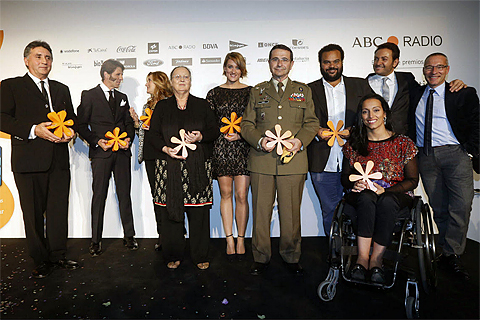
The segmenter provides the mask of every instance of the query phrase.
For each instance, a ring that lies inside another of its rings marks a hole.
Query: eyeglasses
[[[444,69],[448,67],[448,65],[438,65],[434,66],[430,65],[426,65],[428,66],[424,66],[424,70],[429,72],[434,70],[435,68],[439,71],[443,71]]]
[[[174,80],[179,81],[183,79],[184,80],[189,80],[190,78],[190,76],[188,75],[177,75],[173,77]]]
[[[283,58],[273,57],[275,58],[271,58],[270,61],[277,63],[280,61],[284,63],[287,63],[291,61],[291,60],[287,58]]]

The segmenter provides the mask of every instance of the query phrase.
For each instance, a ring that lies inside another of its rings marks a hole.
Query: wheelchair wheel
[[[330,230],[329,236],[329,245],[330,263],[335,263],[336,265],[339,261],[339,257],[341,253],[342,240],[340,224],[341,222],[341,214],[343,210],[343,202],[340,202],[335,211]]]
[[[424,291],[428,294],[437,286],[435,252],[435,246],[433,236],[433,225],[429,209],[427,204],[419,205],[421,207],[416,212],[415,223],[416,243],[418,247],[418,260],[420,277]]]
[[[326,281],[328,280],[324,281],[318,286],[317,293],[320,299],[326,302],[333,300],[334,297],[336,293],[336,283],[333,281]]]
[[[405,306],[406,310],[407,318],[410,319],[418,319],[419,317],[419,311],[417,308],[416,303],[416,299],[413,297],[411,296],[407,298]]]

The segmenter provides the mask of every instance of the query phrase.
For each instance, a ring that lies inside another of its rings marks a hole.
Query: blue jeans
[[[434,219],[439,231],[439,245],[443,248],[443,252],[448,255],[453,254],[461,255],[464,251],[465,247],[469,221],[472,208],[473,194],[473,177],[472,162],[460,145],[446,145],[448,146],[435,147],[432,154],[426,156],[423,152],[423,148],[419,148],[418,159],[419,169],[423,185],[428,196],[430,205],[433,209]]]
[[[337,205],[341,200],[343,195],[343,187],[341,183],[341,172],[323,172],[319,173],[315,172],[310,172],[311,177],[314,188],[320,203],[323,217],[323,226],[325,235],[329,235],[334,212]]]

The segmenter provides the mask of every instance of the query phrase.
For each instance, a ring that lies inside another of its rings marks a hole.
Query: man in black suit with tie
[[[418,159],[419,169],[424,187],[429,199],[429,203],[433,210],[434,216],[439,232],[438,242],[443,251],[440,261],[459,277],[468,280],[469,276],[460,258],[464,252],[469,221],[472,208],[473,194],[473,182],[472,159],[479,159],[479,99],[474,88],[469,87],[458,92],[450,92],[445,80],[449,72],[448,58],[442,53],[432,53],[425,59],[423,73],[428,85],[416,89],[411,92],[411,109],[409,115],[409,126],[410,136],[419,148]]]
[[[130,146],[135,134],[133,120],[129,113],[129,105],[127,95],[117,90],[123,80],[123,74],[124,66],[119,61],[109,59],[103,63],[100,70],[102,81],[98,86],[82,92],[81,102],[77,110],[78,120],[78,132],[89,144],[89,155],[91,162],[93,177],[93,194],[91,207],[92,219],[92,240],[89,251],[93,258],[103,253],[101,245],[103,226],[105,203],[107,196],[109,181],[112,171],[114,176],[121,220],[124,232],[124,245],[131,250],[138,250],[138,244],[134,237],[135,233],[134,229],[132,207],[130,194],[131,186],[131,169],[130,165],[131,157]],[[119,135],[126,131],[125,146],[119,145],[118,151],[112,151],[113,144],[109,144],[105,134],[109,131],[113,133],[117,126],[120,130]]]
[[[330,119],[336,128],[339,120],[344,121],[344,128],[349,129],[354,123],[359,101],[365,95],[372,92],[365,79],[342,76],[343,70],[344,51],[338,44],[329,44],[321,49],[318,54],[322,78],[309,84],[312,92],[316,115],[320,122],[320,128],[315,138],[307,148],[308,156],[309,170],[314,188],[319,199],[322,211],[324,232],[327,236],[330,231],[334,210],[343,196],[343,188],[340,181],[343,156],[341,148],[337,140],[331,148],[326,142],[331,138],[321,133],[331,130],[327,127],[327,123]],[[341,138],[348,138],[348,133]]]
[[[409,92],[416,89],[420,86],[411,72],[399,72],[394,70],[399,65],[400,50],[396,44],[388,42],[378,45],[375,51],[374,56],[373,68],[375,73],[371,73],[367,77],[370,86],[374,92],[384,97],[390,107],[392,123],[394,131],[399,134],[407,134],[408,130],[408,114],[410,99]],[[455,80],[450,83],[450,92],[458,91],[467,86],[460,80]]]
[[[74,270],[79,266],[77,262],[65,258],[68,229],[68,206],[70,182],[70,176],[68,142],[74,137],[74,130],[70,129],[59,138],[48,128],[52,123],[46,115],[51,112],[67,111],[65,120],[71,119],[76,122],[69,90],[66,85],[48,78],[52,66],[53,54],[49,45],[42,41],[33,41],[27,45],[24,51],[24,62],[29,72],[22,77],[11,78],[2,81],[0,88],[1,94],[1,131],[11,134],[12,156],[11,161],[16,185],[18,190],[25,228],[29,254],[34,260],[36,266],[31,274],[35,278],[45,278],[57,267]],[[44,220],[46,220],[46,231]]]

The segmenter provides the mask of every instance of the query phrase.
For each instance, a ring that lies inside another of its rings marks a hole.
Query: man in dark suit
[[[99,85],[89,90],[82,92],[81,102],[77,110],[78,120],[78,132],[89,144],[89,156],[91,160],[93,179],[93,193],[91,209],[92,217],[92,240],[89,250],[92,257],[99,256],[102,252],[101,241],[102,237],[105,203],[107,195],[110,176],[113,171],[115,182],[120,214],[124,232],[124,245],[131,250],[138,250],[138,244],[134,237],[135,233],[134,229],[131,199],[130,195],[131,185],[131,170],[130,165],[131,155],[130,146],[135,134],[133,120],[129,113],[129,105],[127,95],[117,90],[123,80],[123,73],[124,67],[119,61],[109,59],[103,63],[100,70],[102,81]],[[120,134],[126,131],[125,146],[120,145],[118,151],[114,151],[105,136],[108,131],[113,132],[117,126],[120,130]]]
[[[269,65],[272,76],[271,80],[257,84],[251,91],[249,103],[245,110],[241,124],[241,135],[251,145],[248,166],[251,175],[253,218],[253,228],[252,249],[254,262],[250,269],[250,274],[259,275],[267,268],[271,257],[271,248],[270,233],[272,212],[276,194],[278,205],[278,213],[280,221],[280,253],[290,272],[299,275],[304,273],[299,261],[301,254],[301,230],[300,209],[306,174],[308,169],[307,156],[303,149],[310,143],[318,130],[318,120],[315,114],[310,88],[305,84],[290,80],[288,75],[294,64],[292,50],[281,43],[272,48],[269,55]],[[276,131],[273,129],[278,123],[281,127],[281,135],[289,130],[293,136],[284,138],[291,144],[287,150],[296,154],[288,161],[282,162],[280,157],[275,150],[275,144],[267,144],[275,139],[265,135],[266,130]]]
[[[410,135],[419,148],[418,159],[419,169],[424,187],[429,199],[429,203],[433,210],[434,216],[439,232],[438,242],[443,251],[440,261],[458,276],[464,279],[469,279],[469,275],[460,258],[465,249],[467,231],[472,207],[473,195],[473,183],[472,158],[479,158],[479,99],[474,88],[468,88],[453,93],[446,89],[447,85],[446,78],[450,69],[446,55],[442,53],[432,53],[425,59],[423,72],[428,85],[417,89],[411,92],[411,109],[409,115],[409,127]]]
[[[53,57],[51,48],[45,41],[33,41],[27,45],[24,51],[24,62],[29,72],[23,76],[4,80],[1,84],[1,131],[11,134],[12,156],[11,162],[22,210],[29,253],[36,266],[31,275],[36,278],[45,278],[56,268],[77,269],[79,263],[65,258],[68,229],[68,206],[70,182],[70,176],[68,142],[74,137],[74,130],[69,129],[71,134],[58,137],[47,128],[53,123],[47,117],[47,113],[65,110],[67,114],[65,120],[71,119],[76,122],[68,86],[48,78],[52,65]],[[45,231],[44,217],[46,221],[46,236]]]
[[[343,188],[340,180],[343,156],[341,147],[336,139],[331,148],[326,142],[331,138],[323,133],[331,130],[327,127],[327,123],[330,119],[336,128],[339,120],[344,121],[344,128],[349,129],[354,123],[359,101],[365,95],[372,92],[365,79],[342,76],[343,70],[344,51],[338,44],[329,44],[321,49],[318,54],[322,78],[309,84],[312,91],[312,95],[315,107],[315,112],[320,122],[320,128],[315,138],[307,148],[308,156],[309,170],[314,188],[319,199],[322,211],[324,232],[327,236],[330,231],[334,211],[343,195]],[[349,134],[344,134],[342,138],[348,138]]]
[[[399,72],[395,70],[399,63],[400,51],[397,45],[393,43],[387,42],[378,46],[375,51],[374,56],[373,68],[375,73],[371,73],[367,77],[370,86],[374,92],[384,97],[390,107],[392,123],[394,131],[399,134],[407,134],[408,130],[408,114],[410,98],[409,94],[410,90],[415,90],[420,86],[415,79],[414,75],[410,72]],[[449,88],[451,92],[457,91],[465,87],[461,80],[455,80],[450,83]]]

